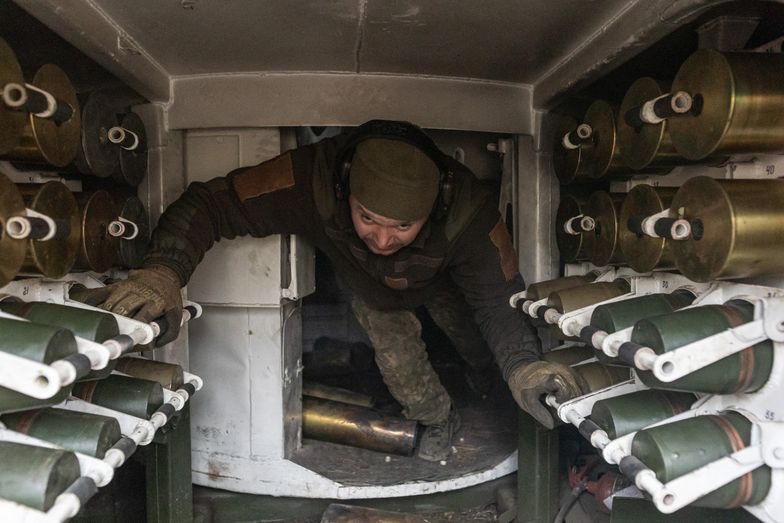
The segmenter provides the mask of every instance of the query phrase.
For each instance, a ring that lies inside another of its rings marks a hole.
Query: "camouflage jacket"
[[[316,144],[295,149],[254,167],[242,168],[204,183],[192,182],[181,197],[166,209],[155,231],[144,265],[164,265],[176,271],[183,286],[214,241],[248,235],[259,238],[273,234],[297,234],[309,240],[330,259],[336,272],[351,290],[373,307],[382,310],[412,309],[420,305],[441,285],[455,283],[474,311],[475,318],[505,377],[517,364],[538,359],[538,337],[522,315],[508,305],[508,297],[524,288],[513,246],[493,200],[478,184],[472,173],[457,161],[451,163],[454,179],[453,198],[445,217],[427,222],[412,244],[389,256],[376,255],[369,250],[353,229],[348,202],[335,197],[335,177],[336,139],[329,139]]]

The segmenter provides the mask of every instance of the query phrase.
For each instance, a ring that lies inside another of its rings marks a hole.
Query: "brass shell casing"
[[[303,397],[302,424],[303,437],[363,448],[382,452],[408,456],[412,455],[416,444],[417,426],[416,421],[387,416],[371,409],[312,397]]]
[[[583,233],[584,248],[591,262],[598,267],[609,265],[623,265],[623,255],[619,246],[619,231],[621,227],[620,216],[620,209],[625,195],[600,191],[593,192],[585,206],[585,215],[594,219],[595,225],[594,230]]]
[[[15,148],[20,144],[27,119],[24,112],[10,109],[0,100],[0,155],[3,155]],[[25,82],[21,68],[13,50],[4,39],[0,38],[0,91],[9,83],[25,86]]]
[[[0,172],[0,288],[11,281],[21,269],[24,263],[27,246],[27,241],[22,239],[15,239],[6,234],[6,224],[10,218],[25,216],[25,204],[20,192],[14,184],[4,175]]]
[[[109,129],[118,125],[119,121],[116,108],[108,96],[100,92],[93,92],[82,99],[81,126],[80,143],[74,163],[80,173],[103,178],[111,177],[119,168],[120,154],[120,146],[108,140]]]
[[[672,201],[672,209],[680,217],[690,221],[693,233],[685,240],[671,242],[676,265],[679,271],[692,281],[705,282],[716,279],[734,279],[784,272],[784,258],[780,255],[784,247],[784,208],[781,204],[784,200],[784,180],[718,180],[707,177],[695,177],[683,184]]]
[[[566,148],[563,144],[563,139],[565,135],[573,131],[577,128],[578,124],[577,120],[571,117],[563,116],[555,136],[553,148],[553,166],[556,176],[562,184],[570,184],[576,182],[580,182],[591,181],[591,173],[586,158],[591,155],[593,146],[590,142],[573,149]]]
[[[139,142],[136,148],[131,150],[120,148],[120,168],[114,171],[113,176],[115,181],[135,187],[142,181],[148,170],[148,155],[146,133],[144,125],[140,117],[132,112],[128,112],[122,118],[120,123],[122,127],[134,133],[138,138]]]
[[[585,275],[564,277],[535,283],[529,285],[526,290],[526,299],[536,301],[540,300],[550,295],[551,293],[570,288],[591,283],[595,280],[597,274],[592,272]]]
[[[122,357],[117,360],[116,370],[130,376],[160,383],[163,387],[172,390],[176,390],[182,387],[184,380],[183,368],[179,365],[152,360],[144,358],[134,357]]]
[[[556,241],[562,260],[567,263],[579,260],[588,260],[588,255],[585,249],[584,233],[576,234],[570,234],[563,228],[570,219],[583,214],[587,199],[565,194],[561,199],[556,215]]]
[[[115,195],[113,198],[117,207],[118,216],[132,222],[137,225],[138,231],[136,237],[132,239],[119,238],[119,262],[121,266],[132,269],[140,267],[149,247],[150,237],[150,226],[146,211],[140,199],[135,196],[119,196]]]
[[[617,112],[615,107],[603,100],[596,100],[589,106],[582,121],[591,126],[593,133],[593,146],[586,158],[587,168],[590,176],[593,180],[618,177],[624,174],[631,175],[628,168],[622,162],[616,127]]]
[[[669,209],[677,189],[666,187],[653,187],[649,185],[643,184],[634,187],[628,192],[621,205],[619,221],[619,245],[623,258],[629,266],[637,272],[642,273],[650,272],[655,269],[667,270],[675,267],[674,257],[672,253],[672,242],[662,238],[656,238],[643,234],[638,235],[630,230],[627,224],[630,218],[635,217],[643,218]]]
[[[67,225],[68,229],[67,234],[60,232],[53,238],[45,241],[27,240],[27,251],[23,269],[29,271],[38,272],[50,278],[61,278],[71,270],[74,264],[78,253],[80,237],[79,216],[77,203],[73,195],[63,183],[53,181],[40,185],[33,185],[27,184],[18,186],[27,207],[35,211]]]
[[[374,398],[368,395],[341,388],[328,386],[318,383],[305,381],[302,386],[302,396],[324,399],[368,408],[373,408],[375,402]]]
[[[784,122],[784,54],[747,52],[723,53],[709,49],[700,49],[691,55],[681,66],[672,84],[672,92],[684,91],[692,95],[694,106],[689,115],[670,119],[669,128],[673,144],[679,153],[689,160],[699,160],[715,154],[784,152],[784,135],[781,131]]]
[[[671,92],[666,84],[649,77],[643,77],[635,81],[626,92],[620,107],[617,123],[619,146],[623,161],[631,169],[640,170],[652,167],[662,168],[662,174],[677,165],[685,163],[683,158],[676,150],[671,140],[666,119],[657,124],[645,124],[638,129],[629,125],[625,119],[627,112],[640,107],[647,102]]]
[[[110,235],[108,231],[109,223],[118,217],[116,206],[108,192],[101,190],[90,193],[77,193],[76,198],[79,205],[81,220],[81,239],[78,256],[76,262],[76,268],[98,272],[104,272],[119,264],[119,257],[120,239]]]
[[[628,293],[630,289],[629,281],[619,279],[612,282],[600,282],[577,286],[553,292],[549,296],[548,301],[548,305],[557,309],[559,313],[564,313],[607,300]]]
[[[59,124],[50,118],[41,118],[32,114],[27,114],[27,121],[19,145],[6,153],[7,158],[33,162],[44,162],[57,167],[64,167],[73,161],[76,156],[80,143],[81,113],[76,93],[66,73],[53,64],[45,64],[39,68],[30,84],[49,93],[60,101],[69,105],[73,110],[70,118]]]

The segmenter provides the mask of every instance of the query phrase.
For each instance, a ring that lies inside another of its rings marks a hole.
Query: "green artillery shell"
[[[163,390],[160,383],[147,380],[117,375],[112,375],[102,380],[77,383],[72,391],[74,396],[88,402],[144,419],[148,419],[163,403]]]
[[[664,420],[689,409],[697,397],[692,394],[649,389],[598,401],[594,405],[589,418],[606,431],[611,440],[644,428],[654,423]]]
[[[116,370],[134,377],[158,382],[164,387],[171,390],[176,390],[183,386],[184,379],[183,368],[179,365],[156,361],[144,358],[132,357],[125,357],[117,360]]]

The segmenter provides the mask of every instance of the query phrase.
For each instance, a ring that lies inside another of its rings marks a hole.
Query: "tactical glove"
[[[147,323],[163,318],[158,323],[163,327],[155,345],[161,347],[177,338],[181,322],[183,305],[180,290],[180,281],[175,272],[165,266],[153,266],[130,271],[127,279],[97,289],[71,288],[70,297],[78,301]]]
[[[553,417],[542,402],[544,396],[551,393],[555,395],[556,400],[560,403],[583,394],[579,378],[571,368],[562,364],[543,361],[537,361],[520,365],[512,370],[507,381],[517,404],[548,429],[552,429],[555,425]]]

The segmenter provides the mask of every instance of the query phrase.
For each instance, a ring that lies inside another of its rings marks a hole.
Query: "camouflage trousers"
[[[425,345],[421,337],[421,324],[412,310],[382,311],[373,309],[355,295],[352,299],[352,308],[360,324],[367,332],[374,349],[376,362],[391,394],[403,407],[406,418],[416,420],[425,425],[437,423],[448,418],[451,400],[428,359]],[[493,364],[492,355],[473,318],[472,312],[465,300],[456,288],[450,287],[435,296],[424,305],[434,321],[450,339],[461,356],[471,368],[482,368]]]

